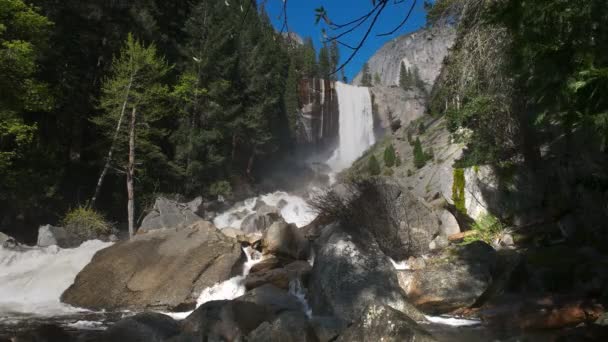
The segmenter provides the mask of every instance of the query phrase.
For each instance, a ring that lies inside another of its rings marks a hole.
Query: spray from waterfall
[[[337,82],[336,89],[338,97],[339,109],[339,145],[327,163],[334,172],[338,172],[348,167],[355,161],[370,147],[375,143],[371,97],[368,88],[355,86]]]

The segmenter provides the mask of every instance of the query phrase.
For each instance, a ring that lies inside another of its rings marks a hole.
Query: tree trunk
[[[115,146],[120,130],[126,109],[130,92],[132,86],[132,82],[133,78],[131,77],[128,84],[125,97],[119,118],[109,151],[106,160],[104,167],[101,173],[96,186],[95,192],[92,198],[90,203],[90,207],[93,208],[98,197],[105,177],[110,167]]]
[[[128,221],[129,235],[131,239],[134,235],[134,188],[133,183],[135,164],[135,135],[136,113],[136,107],[133,107],[130,123],[129,136],[129,154],[127,170],[127,183],[128,205]]]

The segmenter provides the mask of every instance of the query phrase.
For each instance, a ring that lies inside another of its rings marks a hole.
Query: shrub
[[[419,138],[416,138],[416,140],[414,144],[414,166],[419,169],[425,166],[427,159],[427,157],[424,152]]]
[[[407,176],[410,177],[413,175],[413,171],[410,169],[408,169],[407,172]]]
[[[386,168],[384,171],[384,175],[387,176],[393,176],[394,174],[394,173],[393,169],[389,168]]]
[[[105,235],[106,236],[111,234],[112,232],[113,225],[106,220],[103,215],[91,208],[80,206],[76,208],[68,211],[62,221],[62,224],[68,232],[83,239],[95,239]]]
[[[473,234],[465,238],[464,242],[466,243],[478,240],[481,240],[487,243],[491,244],[496,237],[503,231],[505,227],[501,221],[496,217],[490,214],[485,214],[471,226]]]
[[[420,134],[424,134],[426,130],[426,127],[424,123],[422,122],[421,121],[418,127],[418,133]]]
[[[396,157],[395,151],[393,145],[391,144],[386,147],[384,151],[384,162],[386,167],[390,168],[394,166]]]
[[[378,161],[374,155],[373,155],[369,158],[367,167],[370,174],[375,176],[380,174],[381,172],[380,166],[378,162]]]
[[[409,129],[407,132],[407,140],[410,146],[413,146],[414,144],[413,135],[411,131]]]
[[[232,189],[231,185],[228,181],[222,180],[221,181],[217,181],[210,185],[209,189],[208,191],[210,195],[215,196],[224,196],[224,197],[228,196],[232,193]]]
[[[397,155],[395,158],[395,165],[396,167],[400,167],[401,165],[401,160]]]

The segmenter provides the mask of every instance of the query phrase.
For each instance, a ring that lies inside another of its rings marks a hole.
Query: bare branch
[[[377,35],[378,37],[391,35],[403,27],[410,17],[417,3],[417,0],[413,0],[412,4],[407,14],[401,23],[391,31]]]

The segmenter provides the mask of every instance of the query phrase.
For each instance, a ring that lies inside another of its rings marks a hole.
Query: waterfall
[[[328,160],[328,164],[334,172],[338,172],[348,167],[356,160],[370,147],[375,143],[375,139],[373,125],[372,106],[370,93],[368,88],[349,85],[339,82],[335,84],[338,97],[339,111],[339,144],[332,157]]]

